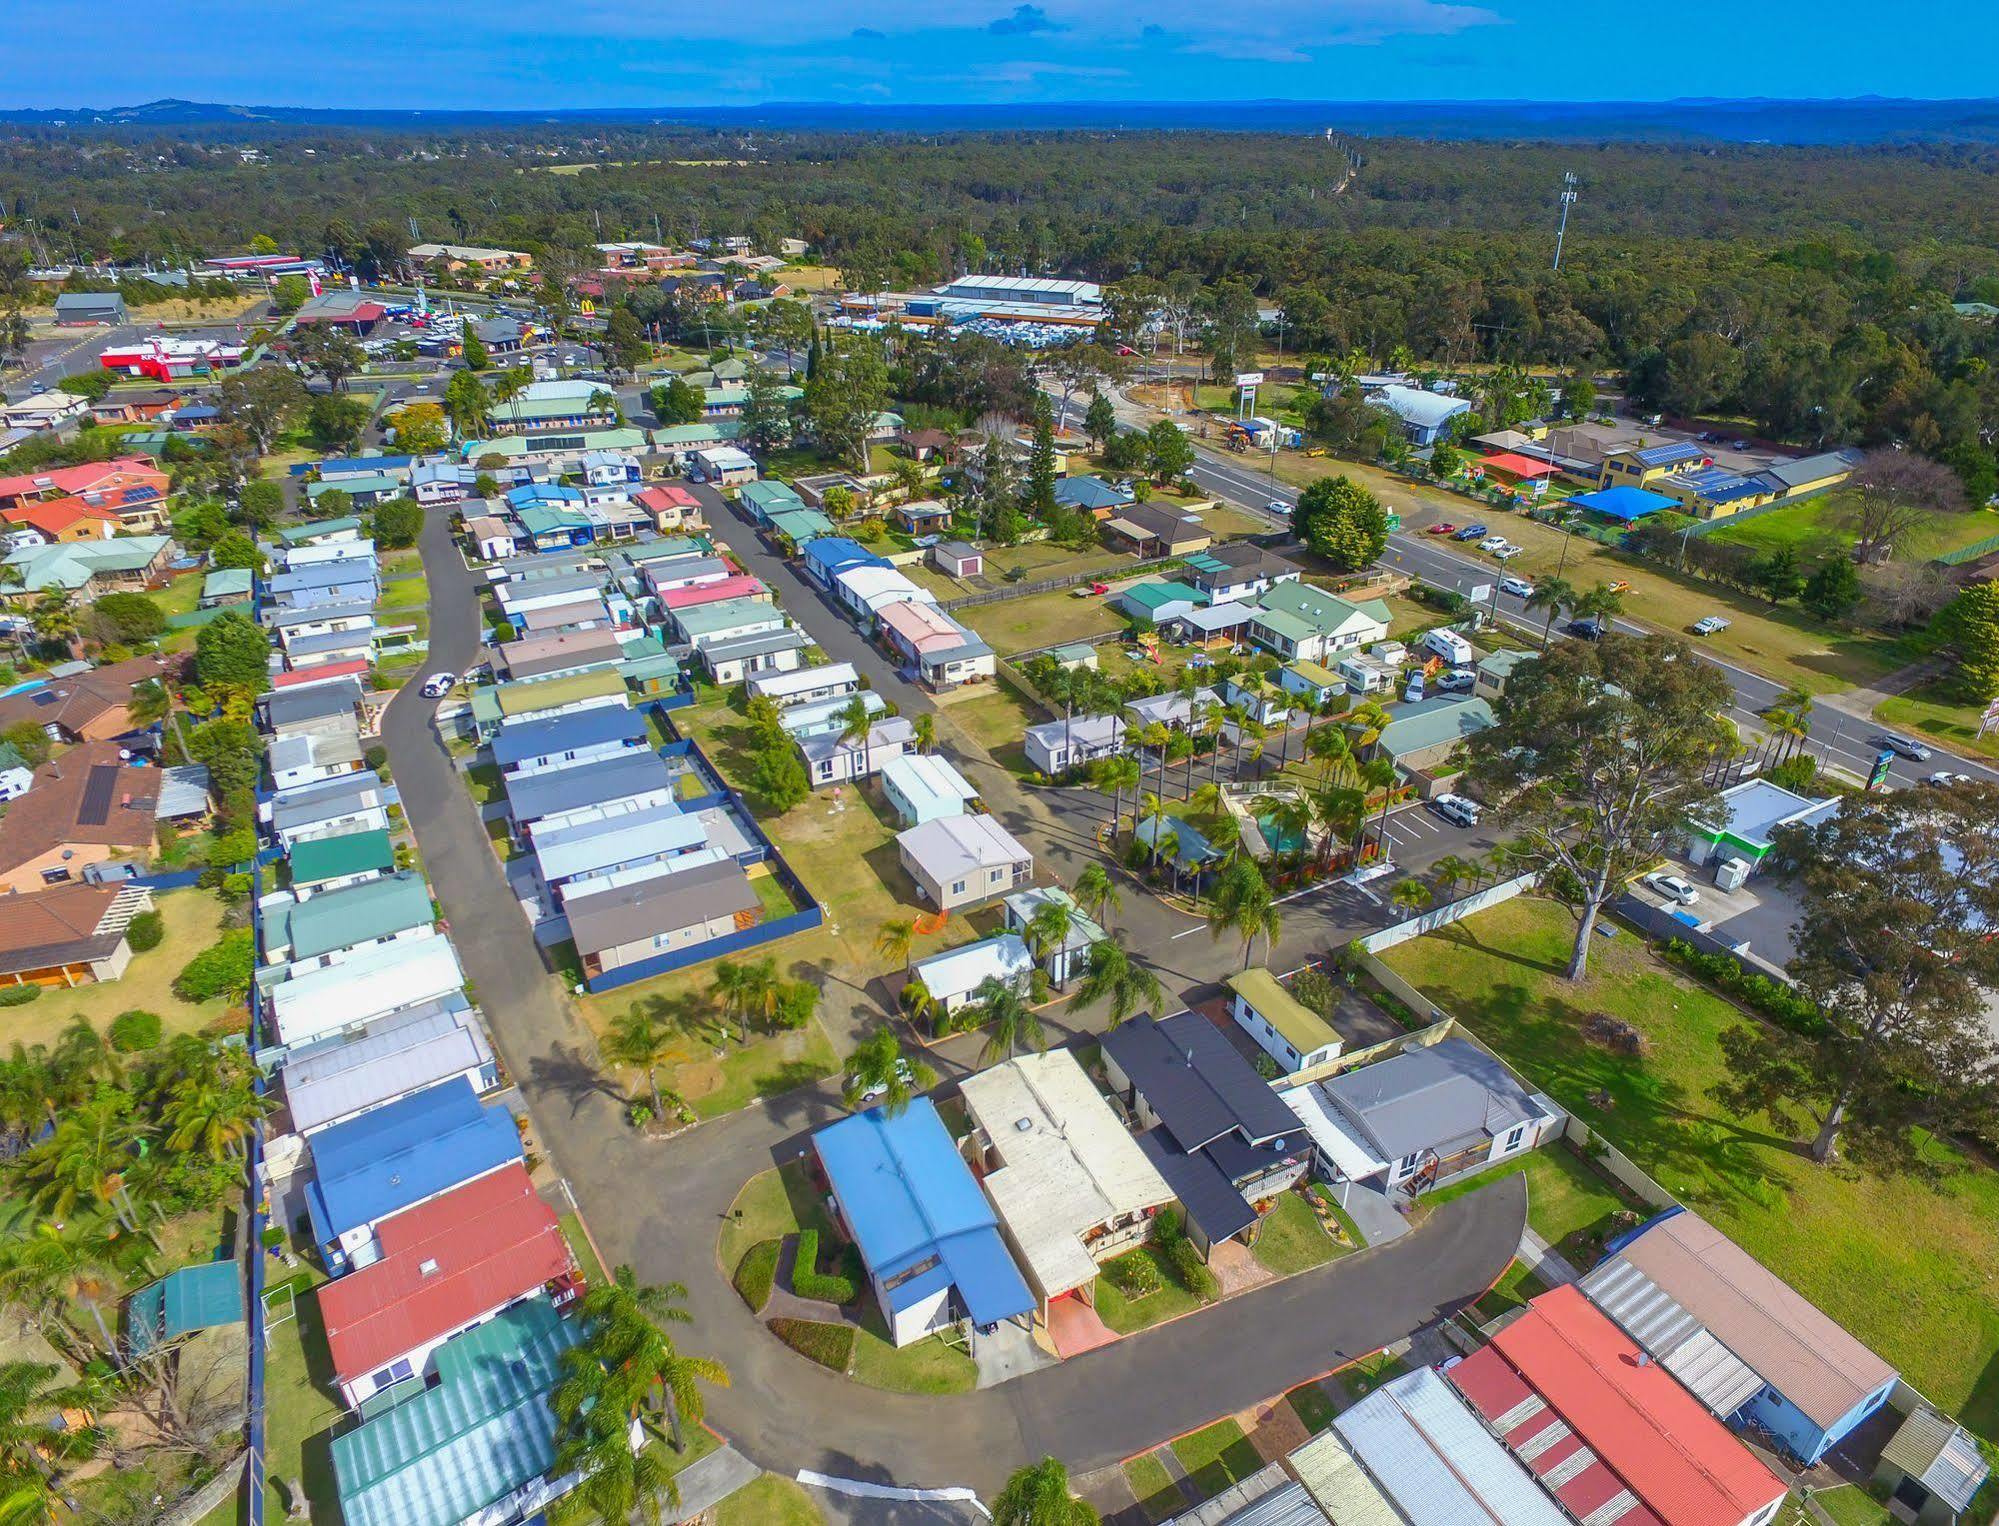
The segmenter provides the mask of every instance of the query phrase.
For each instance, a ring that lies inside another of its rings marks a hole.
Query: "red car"
[[[1427,533],[1433,535],[1445,535],[1454,533],[1457,527],[1452,523],[1447,521],[1433,524],[1427,528]]]

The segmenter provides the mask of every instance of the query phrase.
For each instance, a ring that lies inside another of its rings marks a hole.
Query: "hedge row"
[[[833,1371],[845,1373],[851,1361],[857,1332],[850,1326],[784,1318],[772,1318],[766,1326],[781,1341],[799,1354]]]
[[[800,1231],[791,1281],[792,1291],[801,1298],[841,1305],[852,1303],[858,1298],[858,1289],[853,1280],[846,1276],[821,1272],[818,1268],[819,1234],[815,1228]]]
[[[753,1313],[760,1313],[768,1300],[774,1284],[781,1245],[780,1240],[773,1239],[755,1243],[743,1255],[734,1274],[733,1285]]]
[[[1665,953],[1684,968],[1730,994],[1747,1007],[1804,1036],[1816,1036],[1824,1030],[1825,1018],[1815,1003],[1786,984],[1756,972],[1745,970],[1732,956],[1701,951],[1677,937],[1664,944]]]

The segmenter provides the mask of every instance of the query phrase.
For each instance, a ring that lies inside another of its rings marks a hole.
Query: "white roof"
[[[443,936],[391,942],[355,959],[294,977],[271,989],[272,1010],[279,1038],[291,1047],[374,1019],[399,1009],[432,1000],[463,989],[465,977],[449,939]]]
[[[1345,1122],[1336,1108],[1327,1106],[1316,1083],[1280,1091],[1279,1095],[1306,1127],[1317,1147],[1343,1177],[1357,1182],[1386,1169],[1388,1162],[1378,1159],[1373,1151]]]
[[[780,699],[803,693],[811,693],[823,688],[858,684],[858,675],[853,663],[842,662],[818,667],[803,667],[789,671],[754,674],[746,680],[751,693]]]
[[[901,573],[892,568],[860,566],[839,574],[834,580],[847,591],[849,596],[872,612],[887,604],[905,602],[936,604],[936,596],[920,588]]]
[[[1435,1370],[1425,1367],[1383,1386],[1338,1417],[1333,1424],[1343,1440],[1414,1526],[1566,1526],[1567,1518]]]
[[[990,976],[1008,982],[1027,977],[1035,962],[1022,937],[1009,933],[968,944],[931,956],[912,965],[911,971],[938,1002],[944,1003],[969,995]]]
[[[1403,421],[1425,427],[1439,426],[1455,415],[1470,408],[1469,400],[1390,383],[1367,400],[1383,405]]]
[[[469,1004],[459,995],[370,1024],[343,1040],[331,1040],[289,1060],[284,1071],[286,1101],[295,1130],[304,1133],[469,1070],[493,1063],[492,1050]]]
[[[948,760],[937,754],[901,754],[882,765],[880,772],[885,783],[892,783],[905,799],[915,804],[962,802],[977,798],[978,791]]]
[[[947,884],[975,869],[994,868],[1032,859],[1032,854],[988,815],[937,818],[900,832],[897,842],[935,876],[939,883]]]
[[[960,1089],[974,1121],[983,1130],[1003,1164],[983,1177],[983,1185],[1024,1258],[1027,1274],[1045,1300],[1092,1281],[1098,1268],[1082,1237],[1117,1218],[1173,1201],[1173,1192],[1066,1048],[1016,1058],[963,1079]]]
[[[754,469],[756,465],[754,458],[739,448],[731,446],[717,446],[697,451],[697,457],[705,466],[728,470]]]

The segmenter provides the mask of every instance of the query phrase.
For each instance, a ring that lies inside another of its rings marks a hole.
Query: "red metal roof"
[[[634,495],[636,501],[648,507],[677,507],[685,509],[700,507],[700,500],[687,490],[676,485],[667,484],[649,487]]]
[[[755,576],[738,574],[714,582],[670,590],[660,596],[664,608],[675,611],[730,599],[752,596],[765,592],[764,585]]]
[[[164,493],[168,485],[168,477],[149,456],[133,455],[110,460],[63,467],[53,467],[46,471],[0,478],[0,503],[52,495],[69,495],[127,484],[152,486]]]
[[[271,678],[272,688],[282,688],[308,685],[348,676],[358,676],[366,673],[370,665],[366,660],[357,659],[276,674]]]
[[[1484,1349],[1448,1370],[1451,1382],[1577,1519],[1590,1518],[1628,1490],[1633,1499],[1624,1511],[1599,1517],[1608,1526],[1734,1526],[1785,1494],[1785,1485],[1662,1367],[1652,1362],[1575,1287],[1560,1287],[1537,1298]]]
[[[383,1221],[377,1228],[383,1259],[320,1287],[318,1299],[336,1374],[344,1382],[363,1377],[570,1272],[574,1264],[555,1212],[538,1198],[522,1164],[514,1163]]]
[[[1477,464],[1489,470],[1496,470],[1518,478],[1530,479],[1552,475],[1555,469],[1549,463],[1509,452],[1501,452],[1484,457]]]

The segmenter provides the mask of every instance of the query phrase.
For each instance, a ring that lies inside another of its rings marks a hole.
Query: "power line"
[[[1560,219],[1552,269],[1559,273],[1567,223],[1571,206],[1577,199],[1577,177],[1572,173],[1565,173],[1560,198]]]

